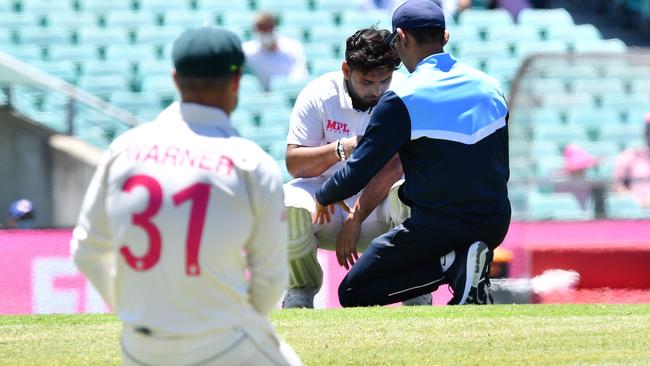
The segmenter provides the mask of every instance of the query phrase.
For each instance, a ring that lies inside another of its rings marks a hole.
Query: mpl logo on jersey
[[[348,134],[349,136],[350,130],[349,132],[348,124],[346,123],[328,119],[327,121],[327,125],[326,130],[332,132],[344,134]]]

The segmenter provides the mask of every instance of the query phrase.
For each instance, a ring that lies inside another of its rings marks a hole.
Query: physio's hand
[[[330,205],[324,206],[319,203],[318,200],[315,200],[315,211],[312,217],[312,224],[324,224],[325,222],[329,223],[331,221],[331,217],[335,211],[335,205]]]
[[[315,224],[317,223],[322,225],[322,224],[331,222],[331,218],[335,211],[335,205],[339,206],[348,213],[352,212],[350,208],[344,201],[339,201],[334,204],[326,206],[321,205],[316,199],[315,201],[315,212],[312,216],[312,223]]]
[[[348,270],[358,259],[358,254],[356,248],[357,242],[359,238],[361,229],[361,222],[355,219],[350,215],[343,225],[337,237],[336,244],[336,254],[338,263]]]

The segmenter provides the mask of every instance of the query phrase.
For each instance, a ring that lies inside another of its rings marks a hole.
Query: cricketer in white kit
[[[394,70],[401,64],[398,57],[383,41],[391,32],[374,28],[358,30],[346,43],[346,60],[342,66],[342,70],[325,74],[308,84],[299,95],[292,111],[287,141],[287,168],[295,179],[285,184],[284,188],[289,226],[289,243],[290,285],[283,302],[283,308],[303,307],[312,308],[314,296],[322,286],[323,272],[316,256],[317,247],[337,251],[338,262],[347,268],[352,264],[356,251],[362,252],[374,238],[388,231],[403,220],[407,208],[397,198],[397,186],[390,187],[402,174],[398,159],[394,159],[398,166],[398,173],[383,183],[370,187],[345,201],[358,214],[365,210],[361,219],[353,220],[351,215],[338,205],[330,222],[312,223],[312,215],[315,209],[314,194],[321,184],[342,166],[356,145],[357,138],[364,134],[374,107],[381,96],[387,89],[406,77]],[[373,191],[372,198],[360,199],[368,189]],[[430,303],[430,297],[421,301]]]
[[[254,143],[240,137],[230,124],[228,112],[216,107],[188,102],[173,103],[153,121],[131,129],[111,143],[89,185],[71,243],[71,249],[75,262],[123,323],[121,346],[123,363],[137,365],[301,365],[300,361],[291,348],[279,340],[267,318],[285,289],[288,281],[287,258],[287,232],[281,174],[275,161]],[[229,46],[239,44],[230,38],[235,34],[212,28],[203,28],[182,34],[183,43],[222,42]],[[180,72],[182,63],[177,60],[176,73]],[[204,63],[215,68],[209,58]],[[193,54],[191,48],[183,51]]]

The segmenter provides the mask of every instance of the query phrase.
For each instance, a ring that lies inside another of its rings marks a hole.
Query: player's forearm
[[[371,180],[365,188],[356,203],[352,215],[353,219],[363,222],[370,214],[387,196],[393,184],[399,180],[403,174],[401,163],[399,159],[399,155],[396,154]]]
[[[306,178],[318,176],[322,174],[339,161],[338,157],[335,150],[338,143],[334,142],[326,145],[316,147],[312,147],[289,145],[287,149],[286,159],[285,159],[288,171],[293,178]]]

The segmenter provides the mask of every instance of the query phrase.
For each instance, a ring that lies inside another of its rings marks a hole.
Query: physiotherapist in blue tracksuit
[[[374,240],[368,249],[351,268],[339,287],[339,298],[342,306],[359,306],[382,305],[398,302],[436,290],[440,284],[449,283],[454,293],[450,304],[491,304],[488,273],[493,249],[502,243],[510,224],[511,210],[507,194],[507,182],[509,178],[507,119],[508,113],[507,103],[498,82],[484,73],[458,62],[442,49],[449,38],[442,9],[430,0],[408,0],[394,11],[392,20],[393,32],[387,39],[411,74],[405,81],[383,96],[373,113],[365,134],[345,165],[316,191],[317,217],[328,219],[328,206],[356,194],[395,154],[399,154],[405,180],[399,191],[400,200],[411,208],[411,216],[401,225]]]

